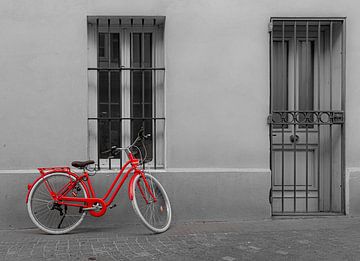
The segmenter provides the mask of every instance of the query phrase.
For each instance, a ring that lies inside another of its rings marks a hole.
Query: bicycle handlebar
[[[112,156],[116,156],[122,150],[128,150],[136,144],[137,142],[148,139],[150,136],[151,138],[151,134],[144,134],[144,129],[145,128],[141,127],[138,133],[138,135],[134,142],[130,145],[127,147],[123,148],[115,146],[113,146],[109,149],[102,152],[100,152],[105,154],[107,153],[111,153]]]

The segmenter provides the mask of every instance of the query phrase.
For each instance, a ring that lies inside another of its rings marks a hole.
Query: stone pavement
[[[141,225],[135,225],[129,226],[121,225],[109,228],[79,228],[70,234],[57,236],[44,234],[37,229],[13,230],[0,230],[0,260],[136,260],[218,260],[223,261],[246,260],[360,260],[360,218],[339,216],[333,217],[301,218],[235,222],[215,222],[180,224],[173,224],[168,232],[158,235],[151,234]]]

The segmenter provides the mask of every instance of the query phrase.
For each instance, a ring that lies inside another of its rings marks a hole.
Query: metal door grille
[[[271,69],[270,90],[270,114],[268,118],[270,141],[270,166],[272,171],[271,186],[269,198],[272,208],[272,215],[297,215],[327,213],[344,213],[345,133],[345,18],[272,18],[269,25],[270,41],[270,65]]]

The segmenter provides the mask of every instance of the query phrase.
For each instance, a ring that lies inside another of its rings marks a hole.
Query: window
[[[164,130],[165,126],[164,107],[164,76],[165,72],[164,63],[163,33],[164,17],[88,17],[88,40],[89,66],[88,70],[89,86],[89,156],[97,158],[100,165],[109,167],[121,165],[125,154],[113,159],[108,159],[109,155],[103,152],[114,146],[124,147],[133,142],[136,138],[140,128],[144,128],[146,134],[151,134],[150,138],[145,141],[145,149],[135,152],[137,157],[144,159],[148,166],[155,168],[164,166]]]

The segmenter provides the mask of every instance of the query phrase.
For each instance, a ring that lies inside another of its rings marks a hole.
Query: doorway
[[[270,65],[271,69],[270,114],[268,118],[270,141],[270,163],[272,175],[271,180],[270,199],[273,215],[292,215],[344,213],[345,123],[345,20],[341,18],[333,19],[312,19],[272,18],[269,26],[270,36]]]

